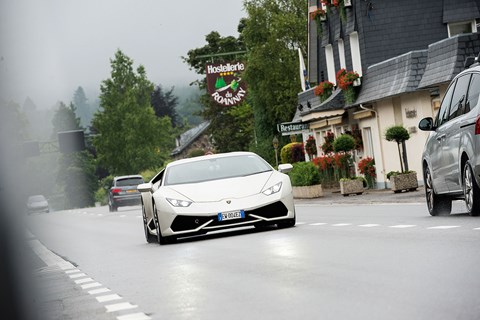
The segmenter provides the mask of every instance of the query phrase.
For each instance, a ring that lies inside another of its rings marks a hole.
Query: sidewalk
[[[357,204],[373,204],[396,203],[420,203],[424,204],[426,201],[424,188],[423,186],[419,186],[416,191],[395,193],[390,189],[366,189],[362,195],[354,195],[344,196],[341,194],[339,189],[323,189],[324,196],[322,197],[311,199],[295,199],[295,204],[311,204],[326,205]]]

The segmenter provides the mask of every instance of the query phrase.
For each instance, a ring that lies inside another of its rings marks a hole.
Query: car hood
[[[191,184],[183,184],[164,187],[166,192],[170,191],[174,191],[182,195],[195,202],[211,202],[218,201],[229,198],[232,199],[237,199],[247,197],[261,192],[270,178],[273,174],[273,170],[268,172],[242,177],[217,180]]]

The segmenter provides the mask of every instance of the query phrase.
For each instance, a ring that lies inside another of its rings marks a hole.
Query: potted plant
[[[320,183],[320,174],[314,163],[310,162],[299,162],[293,164],[293,168],[288,174],[290,177],[293,189],[294,198],[314,198],[323,196],[323,191],[322,187]]]
[[[326,11],[321,8],[319,8],[311,12],[310,13],[310,18],[311,20],[316,22],[318,35],[321,36],[322,36],[323,30],[322,22],[326,20]]]
[[[340,179],[340,191],[343,196],[347,196],[351,194],[361,195],[364,191],[364,178],[362,177],[355,177],[353,178],[344,178]]]
[[[308,154],[309,158],[309,159],[313,159],[317,154],[317,150],[316,141],[314,137],[310,135],[306,141],[305,146],[305,152]]]
[[[322,82],[314,88],[314,94],[320,97],[320,101],[322,102],[326,100],[331,96],[334,86],[335,85],[331,82],[327,81],[324,81]]]
[[[353,71],[348,71],[343,68],[337,72],[336,76],[337,86],[343,90],[344,97],[347,104],[352,104],[356,99],[356,93],[355,86],[357,86],[360,77],[358,73]]]
[[[367,157],[359,161],[358,166],[359,172],[364,175],[368,188],[373,188],[375,183],[376,175],[375,161],[372,157]]]
[[[387,176],[391,183],[391,189],[396,193],[403,191],[403,190],[412,191],[416,190],[418,188],[418,184],[417,175],[415,171],[408,170],[408,165],[405,141],[411,137],[408,132],[402,125],[396,125],[388,128],[386,131],[385,137],[387,141],[395,141],[397,145],[401,168],[401,172],[396,171],[390,172]],[[403,156],[400,147],[402,144]]]

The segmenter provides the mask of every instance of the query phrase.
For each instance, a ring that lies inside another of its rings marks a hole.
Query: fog
[[[82,86],[91,102],[98,94],[101,81],[109,77],[110,61],[117,49],[121,50],[134,61],[136,67],[140,64],[145,66],[149,79],[156,84],[167,86],[178,86],[187,85],[198,78],[181,59],[191,49],[205,45],[205,36],[212,31],[218,31],[222,36],[237,35],[238,22],[244,15],[242,0],[169,1],[165,0],[41,0],[8,0],[0,2],[0,101],[14,101],[22,105],[28,96],[39,109],[50,108],[58,101],[70,102],[77,86]]]

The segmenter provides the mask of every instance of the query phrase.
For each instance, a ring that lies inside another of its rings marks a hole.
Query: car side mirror
[[[137,186],[137,190],[141,192],[151,192],[152,190],[152,184],[150,183],[142,183],[144,184],[140,184]]]
[[[286,164],[280,164],[278,167],[278,171],[282,173],[286,173],[290,172],[293,168],[292,164],[288,164],[290,163]]]
[[[420,130],[425,131],[433,131],[437,128],[435,128],[433,118],[429,117],[425,117],[427,118],[424,118],[420,121],[418,126]]]

